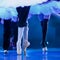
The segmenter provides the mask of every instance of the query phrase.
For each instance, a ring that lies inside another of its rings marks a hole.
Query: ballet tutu
[[[0,8],[0,18],[3,19],[10,19],[11,16],[9,11],[5,8]]]
[[[58,7],[53,7],[56,12],[60,14],[60,2],[58,1],[56,6]]]
[[[0,18],[3,19],[8,19],[6,20],[11,19],[14,17],[17,17],[18,14],[15,8],[0,8]]]
[[[50,2],[42,4],[38,4],[33,6],[31,6],[29,13],[30,14],[38,14],[38,15],[42,13],[42,14],[47,15],[52,15],[50,14],[54,13],[54,11],[53,7],[59,7],[57,5],[57,1],[50,1]]]
[[[21,7],[34,5],[36,4],[40,4],[44,2],[47,2],[47,0],[0,0],[1,4],[0,2],[0,7],[17,7],[21,6]]]

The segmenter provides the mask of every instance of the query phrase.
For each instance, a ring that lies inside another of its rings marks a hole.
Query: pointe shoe
[[[4,50],[4,54],[7,54],[9,52],[6,50]]]
[[[21,44],[17,43],[17,54],[20,55],[22,54],[22,50],[20,45]]]
[[[17,54],[20,55],[22,54],[22,49],[18,47],[17,50]]]
[[[26,55],[26,50],[29,45],[30,45],[30,41],[29,43],[27,40],[23,42],[23,45],[24,55]]]
[[[23,44],[23,49],[27,48],[30,44],[30,42],[26,41],[24,41]]]
[[[42,50],[43,52],[44,50],[44,52],[48,50],[47,47],[43,47]]]
[[[19,55],[23,54],[22,53],[22,50],[21,49],[19,50],[18,48],[17,53]]]
[[[26,47],[24,50],[24,55],[26,55]]]

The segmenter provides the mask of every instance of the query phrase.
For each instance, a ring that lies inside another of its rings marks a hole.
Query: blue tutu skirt
[[[11,18],[17,17],[18,14],[15,8],[0,8],[0,18],[3,19],[8,19],[6,20],[11,19],[13,19]]]
[[[31,6],[29,14],[41,14],[41,13],[45,15],[50,15],[55,12],[54,11],[53,7],[57,8],[56,7],[59,9],[57,3],[59,2],[55,1],[53,1],[46,3],[42,4],[38,4],[33,6]]]

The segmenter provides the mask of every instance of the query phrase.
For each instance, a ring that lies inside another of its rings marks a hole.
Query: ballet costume
[[[58,2],[56,1],[49,1],[49,2],[41,4],[36,4],[38,5],[31,6],[29,13],[29,15],[33,16],[31,15],[37,15],[41,23],[42,31],[42,40],[41,45],[42,43],[42,49],[43,51],[47,51],[47,46],[48,42],[46,42],[46,38],[47,28],[48,20],[50,20],[50,17],[52,13],[56,14],[57,12],[56,9],[53,8],[58,8],[57,10],[59,10],[59,9],[58,5],[57,7]],[[60,12],[60,11],[57,11],[59,12]]]
[[[11,28],[11,21],[15,18],[12,18],[17,16],[17,14],[13,14],[15,9],[16,8],[7,8],[1,7],[0,10],[0,17],[3,21],[4,19],[4,25],[3,23],[4,27],[4,33],[3,37],[4,37],[3,45],[4,53],[8,53],[7,52],[9,48],[10,40]],[[15,13],[17,12],[16,10]],[[11,9],[12,9],[12,10],[11,11]]]

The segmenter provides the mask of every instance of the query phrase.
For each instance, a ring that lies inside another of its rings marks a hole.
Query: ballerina
[[[17,54],[21,54],[22,52],[23,51],[24,51],[24,53],[26,56],[26,52],[27,48],[30,44],[28,40],[28,31],[27,22],[26,22],[30,8],[31,5],[34,5],[40,3],[46,2],[48,0],[35,0],[33,3],[33,0],[24,0],[26,1],[20,0],[24,2],[22,4],[21,2],[22,8],[19,4],[21,3],[19,2],[18,6],[19,5],[17,8],[18,16],[19,20],[18,25],[18,35],[17,48]],[[22,37],[24,37],[23,42],[23,48],[24,50],[23,49],[22,51],[21,43]],[[23,35],[27,34],[26,35],[26,36]],[[26,30],[25,31],[25,29],[26,29]],[[24,40],[25,40],[25,41],[24,42]]]
[[[0,10],[0,17],[4,22],[3,26],[4,24],[4,33],[3,37],[4,37],[3,41],[3,45],[4,53],[7,53],[8,51],[9,46],[10,42],[10,38],[11,30],[11,21],[12,21],[16,22],[17,20],[17,14],[18,16],[16,9],[17,8],[10,8],[12,7],[6,8],[1,7]]]
[[[42,49],[43,51],[47,51],[47,46],[48,42],[46,40],[46,36],[47,30],[48,20],[50,20],[50,17],[52,13],[53,13],[59,16],[60,10],[59,4],[60,5],[58,1],[50,1],[48,2],[43,4],[39,4],[32,6],[31,6],[29,14],[31,18],[32,15],[37,15],[41,23],[42,31],[42,40],[41,45],[42,43]],[[57,9],[57,10],[56,11],[56,9]]]

